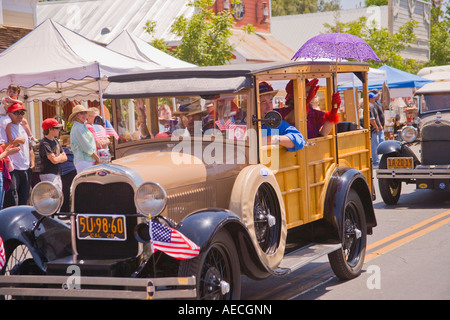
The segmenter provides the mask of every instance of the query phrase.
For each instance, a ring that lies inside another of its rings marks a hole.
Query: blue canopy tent
[[[419,88],[428,83],[433,81],[398,69],[385,65],[384,65],[377,70],[383,70],[386,72],[387,82],[389,89],[412,88]],[[377,89],[381,90],[383,85],[384,81],[374,81],[369,83],[369,90],[373,89]],[[344,90],[353,88],[352,83],[347,85],[337,87],[339,92]],[[362,90],[362,83],[358,80],[354,85],[358,90]]]

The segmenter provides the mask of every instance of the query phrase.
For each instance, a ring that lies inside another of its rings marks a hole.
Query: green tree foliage
[[[366,7],[373,6],[383,6],[388,5],[388,0],[365,0],[365,5]]]
[[[430,38],[430,61],[426,66],[430,66],[449,65],[450,63],[450,6],[447,1],[446,9],[446,13],[442,9],[442,1],[438,1],[434,0],[432,3],[432,12]]]
[[[352,34],[361,38],[367,42],[377,54],[381,61],[381,64],[371,60],[369,62],[372,67],[377,68],[384,64],[412,73],[417,73],[421,66],[414,60],[408,59],[403,59],[400,54],[409,44],[415,42],[417,39],[414,33],[414,29],[417,24],[417,21],[411,21],[404,24],[397,33],[391,35],[387,28],[378,29],[375,23],[367,23],[367,17],[360,17],[359,19],[346,23],[337,22],[336,26],[332,26],[328,24],[323,25],[327,28],[328,32],[340,32]]]
[[[271,6],[272,16],[279,16],[301,14],[313,13],[318,12],[340,10],[340,0],[271,0]]]
[[[272,0],[271,3],[272,16],[279,16],[299,14],[314,13],[318,11],[318,0]]]
[[[175,20],[171,28],[172,33],[181,38],[181,43],[170,53],[180,59],[200,66],[215,65],[224,65],[232,59],[232,53],[235,48],[229,41],[232,34],[232,27],[235,23],[232,10],[224,10],[216,14],[210,7],[214,4],[215,0],[193,0],[187,5],[196,7],[197,11],[191,18],[187,18],[182,15]],[[151,43],[157,48],[167,52],[167,45],[163,40],[156,39]],[[149,21],[144,29],[150,34],[154,33],[156,26],[155,22]],[[248,33],[254,32],[254,26],[248,25],[243,28]],[[231,0],[230,2],[234,4],[241,1]]]

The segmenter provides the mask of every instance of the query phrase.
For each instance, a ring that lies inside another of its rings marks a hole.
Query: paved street
[[[450,192],[444,192],[428,190],[415,190],[415,186],[404,184],[401,198],[397,206],[386,206],[382,200],[376,184],[377,198],[374,203],[378,222],[373,235],[368,236],[368,247],[362,274],[357,278],[343,283],[334,276],[326,257],[298,270],[284,279],[272,277],[260,282],[243,279],[242,298],[252,300],[264,299],[285,300],[335,300],[350,299],[355,300],[378,299],[382,300],[399,299],[421,299],[446,300],[450,299],[450,279],[448,275],[448,266],[450,262],[450,198]]]

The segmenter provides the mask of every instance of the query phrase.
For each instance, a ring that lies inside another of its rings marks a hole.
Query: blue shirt
[[[277,134],[281,136],[283,135],[288,137],[294,144],[294,148],[285,148],[290,152],[295,152],[303,148],[305,143],[305,140],[301,133],[298,130],[298,129],[283,120],[278,128],[274,129],[270,129],[264,124],[260,127],[263,129],[262,134],[263,137]]]

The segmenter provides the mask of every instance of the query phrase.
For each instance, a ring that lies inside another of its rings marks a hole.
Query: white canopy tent
[[[132,58],[146,62],[156,63],[158,65],[168,68],[180,68],[195,67],[195,65],[176,58],[162,51],[157,49],[151,45],[125,30],[124,30],[106,46],[107,48]]]
[[[80,100],[102,100],[101,95],[107,84],[107,77],[130,72],[159,69],[164,67],[149,61],[145,62],[125,56],[95,43],[49,19],[42,23],[26,36],[5,50],[0,53],[0,91],[4,90],[12,83],[18,84],[23,88],[22,93],[27,102],[35,100],[63,100],[67,99]]]

